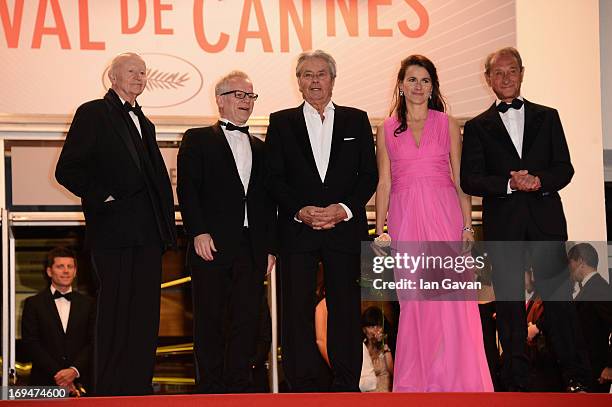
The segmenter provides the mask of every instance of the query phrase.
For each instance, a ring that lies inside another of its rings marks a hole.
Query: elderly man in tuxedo
[[[323,264],[328,310],[328,353],[333,372],[332,391],[358,391],[362,356],[360,320],[360,292],[358,283],[360,271],[360,241],[367,239],[367,223],[365,205],[373,194],[378,180],[371,127],[366,112],[353,108],[338,105],[332,102],[332,92],[336,77],[336,64],[332,56],[322,50],[302,53],[298,58],[296,72],[298,86],[304,100],[300,106],[272,113],[266,138],[267,162],[269,169],[268,187],[279,208],[280,268],[282,291],[283,365],[290,389],[297,392],[317,391],[317,377],[321,359],[317,350],[314,327],[316,276],[319,263]]]
[[[498,99],[488,110],[465,123],[461,167],[461,186],[467,194],[483,197],[483,226],[484,238],[491,243],[488,247],[493,266],[493,283],[496,297],[498,331],[504,352],[502,382],[509,391],[524,391],[528,384],[528,362],[525,352],[527,332],[525,328],[526,312],[524,300],[524,270],[529,269],[523,262],[529,256],[537,290],[544,300],[545,326],[560,364],[568,391],[585,391],[586,370],[581,366],[574,344],[577,320],[571,302],[569,278],[564,243],[567,239],[567,228],[559,191],[571,181],[574,171],[559,115],[555,109],[530,102],[520,95],[524,71],[520,54],[515,48],[507,47],[490,54],[485,61],[485,78]]]
[[[596,249],[590,243],[580,243],[573,246],[568,252],[569,266],[572,279],[578,286],[579,290],[575,297],[574,304],[577,310],[583,341],[583,347],[588,357],[591,369],[591,379],[590,384],[593,392],[609,393],[612,380],[612,344],[610,344],[610,336],[612,332],[612,290],[609,284],[597,271],[599,259]]]
[[[251,114],[258,95],[253,92],[253,84],[245,72],[233,71],[219,80],[215,87],[215,97],[221,119],[212,126],[189,129],[184,135],[178,154],[178,183],[177,190],[183,221],[189,240],[187,252],[187,264],[191,272],[194,313],[194,336],[197,390],[202,393],[230,393],[245,392],[252,388],[250,359],[255,352],[265,277],[275,264],[274,245],[276,210],[264,187],[264,172],[263,142],[249,133],[249,127],[245,125]]]
[[[144,60],[135,53],[123,53],[114,58],[108,71],[111,86],[104,98],[85,103],[77,109],[56,167],[56,180],[81,199],[86,223],[86,243],[91,251],[91,260],[99,283],[94,364],[94,389],[97,395],[139,395],[152,393],[152,383],[159,322],[162,253],[167,248],[175,245],[174,201],[169,176],[156,141],[155,127],[143,113],[136,99],[145,89],[147,69]]]
[[[87,388],[91,377],[91,367],[93,336],[95,317],[95,305],[92,299],[71,289],[77,272],[77,261],[73,251],[62,246],[48,252],[45,271],[51,285],[39,293],[25,300],[22,318],[22,340],[32,364],[29,385],[47,386],[54,385],[68,387],[72,395],[79,395],[83,385]]]

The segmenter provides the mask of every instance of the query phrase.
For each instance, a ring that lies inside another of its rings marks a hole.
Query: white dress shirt
[[[524,105],[519,109],[510,108],[505,113],[499,112],[498,113],[506,129],[519,156],[522,158],[522,150],[524,130],[525,114],[525,109]],[[507,193],[510,194],[514,191],[510,187],[510,180],[508,180]],[[496,99],[496,106],[500,104],[502,100]],[[523,97],[520,96],[516,99],[523,101]]]
[[[58,298],[54,300],[61,321],[64,333],[66,332],[70,313],[71,302],[64,298]],[[50,287],[52,296],[58,290],[52,285]],[[72,291],[70,287],[64,294],[66,294]]]
[[[331,149],[335,107],[331,101],[324,109],[324,120],[321,120],[321,116],[317,110],[307,102],[304,103],[303,110],[305,120],[308,134],[316,165],[321,181],[324,182],[328,167]]]
[[[66,300],[68,299],[61,297],[54,300],[62,325],[64,333],[66,333],[70,314],[71,305],[71,301]],[[77,378],[80,378],[80,373],[76,367],[70,365],[70,368],[74,369],[77,374]],[[58,290],[52,285],[50,287],[52,296]],[[66,294],[72,292],[72,288],[70,288],[62,294]]]
[[[322,120],[318,111],[311,105],[305,101],[303,107],[303,112],[305,120],[310,143],[316,165],[321,181],[324,182],[328,168],[331,149],[334,119],[335,107],[331,100],[324,109],[324,120]],[[339,203],[343,208],[348,216],[343,221],[349,221],[353,216],[351,211],[344,203]],[[296,214],[295,220],[299,222]]]
[[[129,111],[129,115],[134,123],[137,129],[139,134],[141,137],[142,139],[142,131],[141,129],[139,120],[137,116],[133,111]],[[125,104],[126,101],[118,95],[122,105]],[[133,105],[132,105],[133,107],[135,106]]]
[[[221,126],[222,129],[230,147],[238,172],[241,181],[246,195],[248,188],[252,167],[252,152],[249,137],[244,133],[238,130],[227,131],[225,126]],[[245,203],[244,221],[243,225],[248,228],[247,204]],[[220,121],[225,122],[231,122],[228,120],[221,117]]]

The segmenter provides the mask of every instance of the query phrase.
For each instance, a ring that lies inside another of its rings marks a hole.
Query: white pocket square
[[[351,137],[349,138],[345,138],[342,140],[346,141],[350,141],[355,140],[355,137]]]

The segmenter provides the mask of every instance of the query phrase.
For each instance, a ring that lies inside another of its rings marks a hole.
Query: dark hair
[[[395,113],[400,123],[399,127],[394,132],[394,137],[407,130],[407,106],[404,96],[399,96],[399,84],[403,82],[408,67],[413,66],[419,66],[426,69],[432,80],[432,90],[431,97],[428,101],[428,108],[442,112],[446,111],[446,104],[440,92],[439,81],[435,65],[426,57],[422,55],[411,55],[402,61],[397,77],[396,87],[393,96],[392,108],[390,112],[390,116]]]
[[[76,266],[77,264],[77,260],[76,255],[74,251],[66,247],[56,247],[48,252],[46,257],[45,270],[53,265],[55,258],[60,257],[64,257],[73,258]]]
[[[75,268],[77,265],[77,259],[76,255],[74,251],[66,247],[61,246],[51,249],[47,254],[45,260],[44,268],[42,273],[44,278],[50,284],[52,279],[48,275],[46,270],[52,266],[54,262],[56,257],[62,257],[73,258],[74,260]]]
[[[381,309],[379,307],[371,306],[366,309],[362,314],[361,319],[361,323],[362,327],[375,326],[385,326],[385,319]]]
[[[587,243],[580,243],[575,245],[569,250],[568,255],[568,259],[577,261],[580,260],[584,261],[588,266],[596,270],[598,266],[598,254],[595,248],[591,244]]]

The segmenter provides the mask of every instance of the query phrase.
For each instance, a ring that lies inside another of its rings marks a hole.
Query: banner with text
[[[0,100],[0,114],[71,114],[84,101],[102,96],[109,85],[106,76],[108,64],[114,55],[126,51],[140,52],[147,63],[149,84],[139,101],[150,115],[217,115],[212,89],[216,80],[231,70],[239,69],[249,73],[260,96],[255,107],[254,116],[268,116],[270,112],[301,103],[295,77],[295,64],[298,53],[306,50],[323,49],[332,54],[339,65],[333,101],[367,110],[371,117],[385,117],[388,113],[400,60],[413,53],[425,54],[437,65],[442,89],[455,116],[471,116],[483,110],[493,99],[482,77],[484,57],[494,49],[516,44],[515,0],[459,1],[435,0],[58,0],[0,0],[0,47],[3,96]]]

